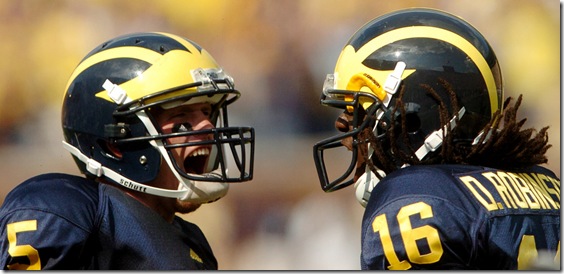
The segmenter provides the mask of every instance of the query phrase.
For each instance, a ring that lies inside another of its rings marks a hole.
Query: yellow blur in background
[[[429,0],[425,1],[323,0],[119,0],[8,0],[0,2],[0,30],[3,40],[0,44],[0,96],[0,203],[13,187],[30,177],[49,172],[79,173],[71,157],[61,146],[60,108],[65,85],[73,69],[90,50],[104,41],[122,34],[141,31],[165,31],[189,38],[204,47],[233,78],[243,97],[230,107],[230,124],[254,126],[256,130],[255,176],[252,182],[233,185],[226,197],[183,217],[199,225],[207,236],[223,270],[259,270],[359,269],[360,227],[363,209],[355,200],[352,188],[326,194],[320,188],[312,157],[312,147],[315,142],[335,134],[333,122],[338,113],[318,104],[325,74],[332,72],[341,49],[356,30],[373,18],[398,9],[416,6],[438,8],[462,17],[476,27],[488,40],[496,52],[502,70],[506,96],[524,95],[519,118],[527,118],[526,128],[549,126],[549,168],[560,175],[560,3],[554,0]]]

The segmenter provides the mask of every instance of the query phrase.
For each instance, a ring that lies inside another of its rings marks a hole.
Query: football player
[[[314,158],[322,189],[328,193],[354,184],[356,196],[365,210],[362,222],[361,268],[383,270],[429,269],[532,269],[538,254],[549,254],[556,268],[560,269],[560,179],[551,171],[539,165],[547,163],[546,152],[549,146],[546,126],[539,131],[523,128],[524,120],[517,120],[516,114],[522,99],[504,99],[500,67],[493,50],[481,33],[461,18],[439,10],[413,8],[393,12],[374,19],[359,29],[350,39],[341,52],[333,73],[327,76],[321,97],[321,105],[342,109],[342,114],[336,119],[335,126],[342,133],[314,144]],[[335,171],[336,159],[344,169]],[[349,155],[338,156],[339,150]]]
[[[51,173],[37,176],[22,183],[8,194],[0,210],[0,264],[3,269],[147,269],[217,269],[218,265],[208,241],[198,226],[184,220],[174,213],[191,213],[203,204],[216,201],[226,195],[230,183],[252,180],[254,145],[254,129],[250,127],[231,127],[228,123],[227,107],[242,95],[235,89],[233,80],[216,62],[208,52],[193,41],[169,33],[134,33],[114,38],[93,49],[78,65],[68,81],[62,107],[63,147],[68,150],[84,176]]]

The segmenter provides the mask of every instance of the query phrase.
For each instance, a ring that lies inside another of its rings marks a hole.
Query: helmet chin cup
[[[381,170],[377,169],[377,171],[380,177],[376,176],[372,171],[366,170],[364,174],[356,181],[354,185],[355,191],[355,195],[361,206],[366,207],[371,194],[373,188],[380,182],[380,178],[382,178],[387,175]]]
[[[182,183],[179,184],[178,190],[184,190],[187,192],[181,197],[177,199],[181,201],[197,203],[201,204],[214,202],[225,196],[227,194],[229,187],[229,183],[220,182],[216,182],[196,181],[183,178]]]
[[[201,204],[214,202],[225,196],[227,194],[229,187],[229,183],[213,182],[209,182],[193,181],[191,189],[189,189],[183,197],[177,199],[184,202],[190,202],[197,203]],[[186,189],[182,183],[179,187],[179,189]]]

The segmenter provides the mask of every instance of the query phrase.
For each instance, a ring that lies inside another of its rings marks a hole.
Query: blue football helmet
[[[333,73],[327,76],[321,96],[321,105],[342,109],[351,118],[344,122],[349,127],[349,131],[321,141],[314,145],[314,158],[322,189],[328,193],[356,183],[360,203],[365,203],[373,186],[384,176],[392,171],[414,163],[431,162],[436,158],[446,135],[450,135],[458,145],[471,145],[502,104],[503,93],[501,72],[495,53],[481,33],[461,18],[439,10],[422,8],[413,8],[393,12],[374,19],[359,29],[349,40],[341,52]],[[395,160],[392,166],[385,166],[373,156],[375,149]],[[364,153],[373,163],[376,168],[370,169],[358,159],[360,146],[368,146]],[[349,156],[328,156],[331,150],[343,147],[346,143]],[[340,172],[328,163],[343,158],[351,159],[340,164],[347,168]],[[413,160],[405,161],[398,154],[407,155]],[[402,108],[396,109],[396,103],[400,100]],[[378,146],[368,145],[371,141]]]
[[[202,203],[215,201],[227,193],[228,183],[252,180],[254,155],[254,129],[250,127],[231,127],[228,122],[227,107],[241,96],[240,92],[235,90],[233,79],[221,68],[207,51],[194,42],[182,37],[166,33],[133,33],[112,39],[96,47],[79,63],[69,79],[63,101],[62,114],[62,124],[64,135],[64,147],[69,150],[82,173],[92,177],[105,177],[118,184],[139,191],[161,196]],[[163,135],[151,114],[151,108],[170,108],[177,105],[209,101],[213,107],[210,120],[216,127],[212,129],[195,131],[185,130]],[[164,160],[179,181],[178,190],[163,189],[146,184],[155,178]],[[180,146],[206,146],[210,153],[201,157],[191,157],[180,164],[173,159],[171,150]],[[168,138],[196,135],[213,135],[213,140],[172,145]],[[109,152],[109,146],[120,150],[119,156]]]

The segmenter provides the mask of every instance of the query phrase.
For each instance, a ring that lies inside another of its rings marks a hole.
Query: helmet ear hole
[[[111,158],[115,160],[120,160],[123,158],[123,154],[119,148],[115,145],[109,142],[103,140],[99,140],[98,144],[102,149],[104,157],[105,156]]]
[[[421,127],[421,121],[418,114],[416,113],[407,113],[405,117],[405,123],[408,133],[416,133]]]

